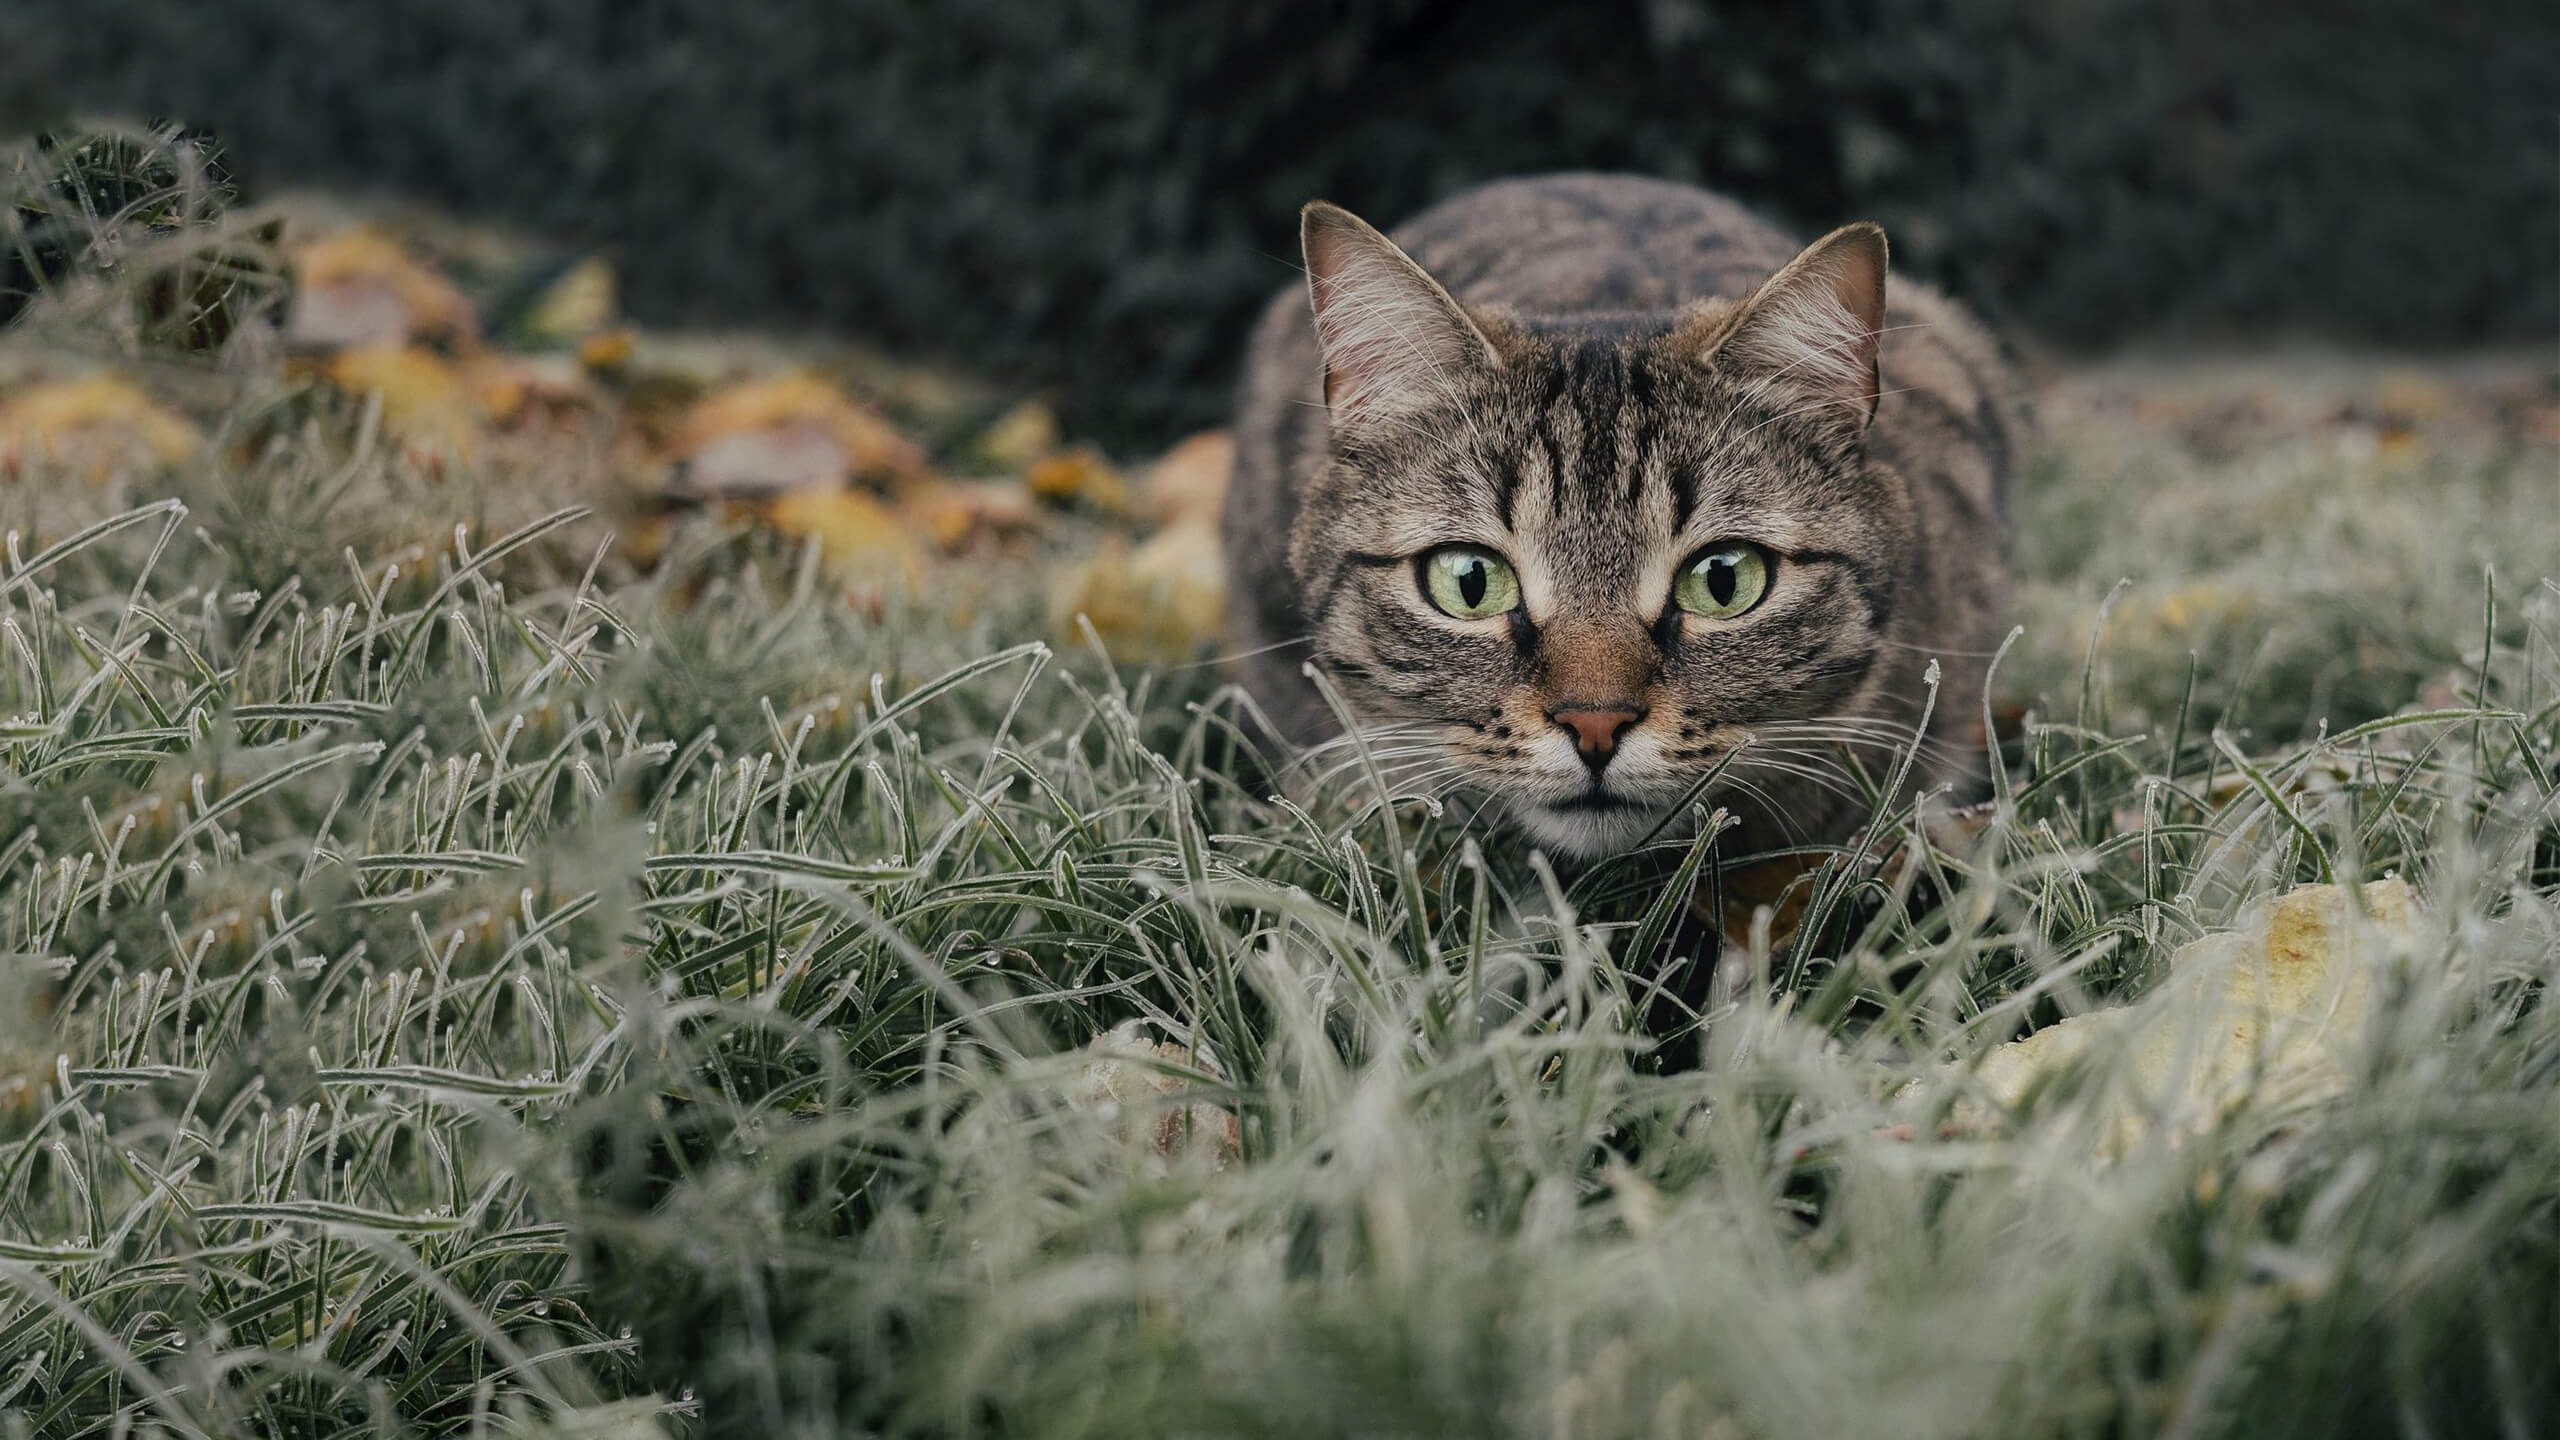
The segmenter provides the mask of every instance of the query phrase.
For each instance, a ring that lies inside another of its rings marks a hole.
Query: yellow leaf
[[[1119,473],[1094,451],[1081,447],[1043,458],[1030,466],[1024,478],[1032,492],[1057,502],[1080,502],[1114,513],[1126,512],[1129,504],[1128,486]]]
[[[813,537],[819,542],[823,565],[830,576],[852,586],[891,585],[910,588],[920,575],[921,555],[900,512],[875,496],[859,490],[802,489],[779,494],[749,507],[776,532],[795,537]]]
[[[1075,638],[1075,616],[1086,615],[1117,658],[1145,662],[1174,662],[1189,659],[1221,633],[1226,595],[1223,555],[1214,527],[1193,523],[1169,527],[1135,548],[1114,536],[1083,564],[1062,572],[1052,592],[1052,622],[1062,641]]]
[[[566,343],[595,335],[612,323],[616,309],[616,276],[609,262],[592,256],[573,265],[553,282],[525,316],[524,330],[538,340]]]
[[[467,460],[478,452],[482,417],[479,402],[457,368],[433,352],[419,347],[367,346],[344,350],[329,360],[323,371],[332,384],[354,395],[380,395],[384,428],[426,458],[439,451]]]
[[[975,449],[989,462],[1007,471],[1023,471],[1058,448],[1060,431],[1054,414],[1046,404],[1034,399],[1015,405],[979,435]]]
[[[327,349],[367,346],[398,346],[422,339],[469,341],[476,333],[476,322],[468,301],[444,277],[379,230],[360,226],[295,247],[290,254],[296,277],[295,296],[287,324],[287,339],[299,345]]]
[[[637,348],[633,333],[628,328],[617,328],[589,336],[578,346],[578,357],[581,364],[594,371],[615,371],[628,363]]]
[[[2401,879],[2368,882],[2359,891],[2363,915],[2351,915],[2347,891],[2338,885],[2307,885],[2244,913],[2240,926],[2183,945],[2171,958],[2169,981],[2137,1004],[2067,1019],[1988,1053],[1972,1076],[1975,1089],[2000,1111],[2014,1108],[2043,1082],[2080,1058],[2112,1052],[2121,1057],[2118,1088],[2106,1094],[2106,1150],[2119,1153],[2163,1121],[2174,1135],[2205,1130],[2253,1095],[2290,1106],[2334,1097],[2348,1083],[2341,1056],[2360,1039],[2368,1017],[2373,973],[2381,956],[2416,939],[2416,900]],[[1997,1114],[1967,1101],[1954,1114],[1959,1129],[1993,1129]]]
[[[748,495],[806,488],[834,488],[858,481],[881,485],[921,480],[927,473],[923,453],[879,414],[817,376],[798,373],[745,381],[717,390],[698,401],[678,425],[670,449],[684,465],[684,488],[703,495]]]
[[[149,470],[184,460],[202,447],[204,437],[189,421],[156,403],[133,382],[102,372],[74,380],[39,383],[18,392],[0,404],[0,469],[15,474],[27,465],[49,460],[82,472],[94,483],[103,483],[119,472]]]
[[[1044,518],[1025,488],[1012,480],[968,483],[941,483],[920,494],[911,504],[926,533],[946,552],[959,552],[982,540],[1006,538],[1036,529]]]
[[[591,405],[596,397],[584,370],[573,360],[563,356],[515,356],[486,354],[473,358],[462,367],[463,378],[477,403],[490,422],[505,428],[538,418],[577,411]]]

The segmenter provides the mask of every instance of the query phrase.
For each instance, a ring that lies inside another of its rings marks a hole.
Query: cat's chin
[[[1587,801],[1557,805],[1515,800],[1508,809],[1513,822],[1537,847],[1561,857],[1579,861],[1597,860],[1635,848],[1660,828],[1664,813],[1659,807],[1625,799],[1598,805]]]

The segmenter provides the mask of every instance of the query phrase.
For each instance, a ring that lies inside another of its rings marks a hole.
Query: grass
[[[254,375],[227,382],[221,444],[147,493],[35,474],[0,492],[12,536],[0,585],[0,1283],[0,1435],[609,1435],[2534,1436],[2560,1424],[2560,852],[2552,456],[2491,427],[2356,456],[2315,425],[2204,454],[2159,423],[2067,405],[2019,503],[2023,627],[1995,686],[2024,704],[1987,830],[1950,849],[1897,809],[1818,873],[1814,922],[1710,968],[1694,1025],[1638,1032],[1700,940],[1681,878],[1722,885],[1737,856],[1686,845],[1564,873],[1455,811],[1373,794],[1357,774],[1303,808],[1274,802],[1244,705],[1204,665],[1146,672],[1044,642],[1036,595],[960,623],[924,607],[851,607],[787,544],[697,523],[647,575],[616,560],[571,468],[422,471],[379,442],[365,412]],[[1935,1127],[1989,1046],[2152,988],[2169,953],[2296,883],[2390,873],[2424,897],[2423,945],[2372,960],[2388,1000],[2339,1097],[2313,1107],[2255,1098],[2201,1134],[2108,1152],[2109,1058],[2059,1080],[1993,1132]],[[1171,1154],[1081,1093],[1089,1039],[1136,1018],[1175,1048],[1156,1068],[1239,1117],[1239,1154],[1196,1137]],[[1899,838],[1924,864],[1872,864]]]

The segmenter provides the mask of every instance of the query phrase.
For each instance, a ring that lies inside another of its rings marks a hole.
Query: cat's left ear
[[[1411,415],[1449,397],[1452,381],[1467,370],[1502,363],[1486,335],[1446,289],[1384,235],[1348,211],[1319,200],[1302,211],[1302,239],[1314,324],[1324,363],[1324,397],[1336,423],[1350,425]]]
[[[1870,221],[1842,227],[1812,244],[1749,296],[1710,342],[1705,358],[1712,367],[1810,396],[1813,406],[1836,406],[1862,432],[1874,413],[1879,396],[1878,343],[1884,320],[1888,254],[1884,230]]]

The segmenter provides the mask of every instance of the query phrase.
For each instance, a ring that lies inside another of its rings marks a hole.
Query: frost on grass
[[[1956,830],[1887,811],[1853,852],[1807,857],[1798,912],[1713,954],[1688,900],[1748,858],[1689,845],[1561,873],[1457,807],[1379,796],[1350,773],[1302,806],[1276,803],[1253,717],[1202,668],[1147,670],[1045,644],[1047,587],[1025,582],[968,618],[844,604],[786,540],[680,520],[646,574],[621,560],[563,472],[416,467],[347,406],[250,384],[186,462],[100,487],[51,471],[0,487],[0,952],[0,1435],[720,1434],[2329,1435],[2388,1420],[2433,1435],[2550,1432],[2560,1323],[2560,1036],[2545,994],[2560,959],[2560,755],[2546,452],[2450,431],[2413,456],[2281,433],[2221,459],[2068,419],[2030,499],[2027,625],[1998,699],[2021,704],[1990,810]],[[2062,1040],[2152,1014],[2241,1018],[2245,1064]],[[2317,1010],[2316,1064],[2297,1071],[2276,1019]],[[2321,969],[2315,1008],[2281,978]]]

